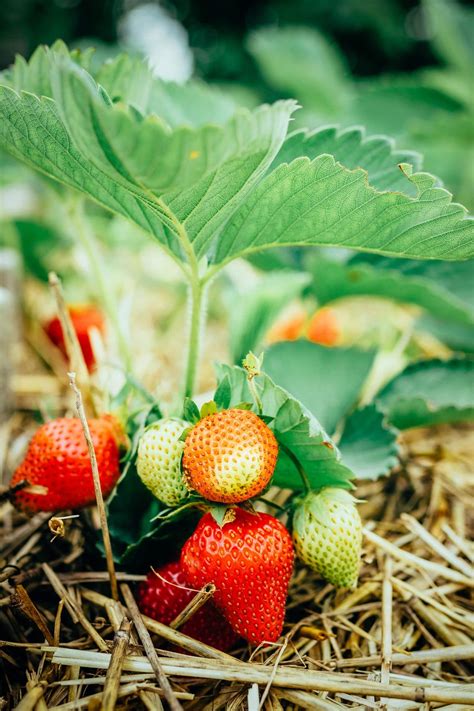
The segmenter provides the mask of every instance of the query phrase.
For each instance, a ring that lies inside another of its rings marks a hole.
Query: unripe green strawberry
[[[358,577],[362,536],[362,523],[353,498],[348,491],[338,488],[325,488],[318,492],[310,492],[296,508],[293,520],[293,539],[298,557],[308,566],[337,587],[355,587]]]
[[[136,463],[138,475],[150,491],[160,500],[170,507],[178,505],[187,497],[189,491],[182,475],[180,466],[184,443],[179,439],[182,433],[190,425],[186,421],[176,418],[165,418],[154,423],[147,428],[140,439]]]

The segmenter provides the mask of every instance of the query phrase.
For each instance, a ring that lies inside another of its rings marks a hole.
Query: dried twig
[[[44,563],[42,567],[52,587],[60,599],[64,600],[64,603],[71,617],[75,623],[80,623],[84,629],[90,636],[98,647],[104,651],[108,649],[107,645],[103,639],[89,621],[79,605],[71,597],[48,564]]]
[[[88,402],[92,402],[90,380],[89,374],[78,338],[67,306],[65,301],[60,279],[55,272],[50,272],[49,277],[49,285],[53,294],[56,304],[56,308],[62,331],[70,369],[76,373],[81,387],[86,390]]]
[[[42,681],[37,684],[29,689],[27,693],[23,697],[18,705],[16,706],[15,711],[33,711],[39,702],[43,697],[46,685],[46,682]]]
[[[408,528],[426,543],[433,551],[468,578],[474,579],[474,568],[468,563],[460,558],[446,547],[443,543],[436,538],[410,514],[402,513],[400,519],[406,524]]]
[[[406,665],[431,664],[431,663],[474,659],[474,643],[472,644],[455,646],[403,653],[393,653],[391,660],[394,667]],[[361,668],[380,665],[382,662],[382,655],[376,655],[371,657],[355,657],[351,659],[335,660],[331,662],[329,666],[340,669],[356,667]]]
[[[399,548],[387,540],[379,536],[366,528],[365,527],[364,532],[366,539],[393,557],[403,561],[407,564],[419,569],[425,570],[432,574],[446,578],[446,579],[461,583],[467,587],[474,587],[474,578],[469,578],[447,567],[420,557]]]
[[[182,706],[177,699],[175,694],[172,689],[152,642],[150,635],[142,619],[140,611],[128,585],[124,583],[120,586],[127,606],[140,639],[151,666],[162,689],[172,711],[182,711]]]
[[[215,584],[207,584],[194,596],[188,604],[169,625],[172,629],[177,629],[182,626],[212,597],[216,589]]]
[[[428,686],[405,686],[398,684],[381,684],[369,681],[354,679],[347,679],[343,675],[323,673],[306,669],[285,667],[278,669],[275,674],[273,668],[253,663],[223,663],[216,660],[209,660],[205,665],[202,659],[190,658],[170,659],[162,657],[159,660],[166,674],[200,679],[229,680],[247,684],[256,683],[260,685],[265,684],[273,677],[273,684],[278,687],[325,691],[336,693],[341,692],[415,701],[420,703],[437,702],[457,702],[474,706],[474,699],[470,688],[465,688],[459,684],[446,684],[434,687],[428,682]],[[82,666],[100,669],[106,668],[110,662],[110,654],[79,651],[61,648],[43,648],[47,651],[53,652],[53,662],[66,665],[80,661]],[[147,657],[129,657],[125,660],[123,668],[136,672],[148,672],[152,667]]]
[[[48,644],[55,644],[54,638],[49,629],[43,616],[34,604],[25,588],[20,584],[15,587],[15,590],[11,597],[11,605],[18,609],[30,619],[38,628],[48,642]]]
[[[235,661],[233,657],[212,647],[194,639],[155,620],[142,614],[142,619],[147,629],[151,632],[157,635],[171,643],[188,651],[196,655],[201,655],[205,657],[231,661]],[[86,599],[105,608],[111,601],[111,599],[92,590],[81,588],[81,595]]]
[[[115,634],[110,663],[106,676],[102,701],[102,711],[114,711],[119,691],[122,666],[127,650],[129,644],[131,624],[129,620],[124,617],[119,629]]]
[[[118,589],[110,537],[104,501],[101,486],[96,455],[83,405],[81,393],[76,384],[74,372],[68,373],[71,387],[75,394],[76,398],[76,409],[82,425],[89,452],[96,499],[99,515],[106,559],[110,582],[112,597],[118,601]]]

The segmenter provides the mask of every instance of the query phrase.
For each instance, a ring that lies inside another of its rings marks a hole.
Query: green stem
[[[124,332],[118,313],[118,309],[115,297],[108,282],[98,246],[84,212],[84,200],[75,196],[70,202],[69,213],[75,229],[75,236],[77,236],[86,255],[93,277],[98,296],[105,310],[114,331],[121,357],[127,371],[131,371],[132,359],[128,340]]]
[[[198,272],[194,270],[190,276],[189,289],[189,316],[190,320],[189,331],[187,359],[185,381],[185,397],[193,397],[200,352],[201,346],[201,340],[205,311],[207,290],[199,278]]]
[[[311,492],[312,488],[310,482],[306,473],[304,469],[297,458],[292,451],[280,442],[279,441],[279,446],[291,460],[298,472],[303,482],[306,494],[307,493]]]
[[[248,377],[248,385],[256,406],[258,410],[258,414],[262,416],[263,410],[263,405],[262,401],[258,392],[257,385],[256,385],[254,377]]]

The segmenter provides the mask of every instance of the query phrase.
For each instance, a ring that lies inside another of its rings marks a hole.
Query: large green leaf
[[[328,432],[333,433],[339,423],[355,405],[373,363],[375,353],[354,348],[329,348],[304,340],[276,343],[265,352],[265,370],[272,379],[301,401],[322,424]]]
[[[365,169],[350,170],[325,154],[314,159],[302,158],[280,165],[264,178],[284,140],[294,102],[281,102],[252,111],[240,111],[222,127],[211,126],[170,128],[167,123],[152,114],[146,117],[135,106],[113,101],[78,62],[62,51],[44,51],[41,62],[49,63],[52,97],[42,98],[7,87],[0,88],[0,144],[22,161],[66,185],[75,188],[105,207],[124,216],[154,236],[175,256],[194,261],[205,256],[222,265],[234,257],[281,245],[335,245],[400,256],[424,258],[462,259],[473,255],[473,223],[465,218],[463,207],[451,203],[449,194],[435,186],[435,179],[425,174],[410,175],[410,166],[403,168],[418,193],[412,198],[399,191],[379,192],[368,184]],[[380,157],[387,147],[380,142],[362,141],[355,154],[352,138],[343,150],[345,135],[336,137],[338,159],[369,165],[375,148]],[[116,76],[108,77],[110,91],[132,97],[131,78],[136,64],[123,62],[126,88],[120,88],[121,63],[115,63]],[[133,98],[143,108],[150,108],[143,95]],[[386,156],[381,163],[393,171]],[[176,91],[182,99],[184,88]]]
[[[78,50],[69,51],[64,42],[58,40],[49,48],[41,44],[33,53],[28,62],[22,57],[18,55],[11,67],[0,74],[0,85],[8,86],[18,92],[25,91],[32,93],[38,96],[52,96],[51,75],[51,59],[53,55],[66,58],[85,69],[90,71],[92,49],[82,52]]]
[[[344,263],[328,259],[323,254],[317,254],[309,261],[309,269],[313,277],[311,289],[321,304],[345,297],[357,295],[371,295],[419,305],[439,318],[450,319],[461,323],[474,324],[474,292],[472,285],[474,278],[474,261],[454,262],[391,259],[375,255],[358,255]]]
[[[474,255],[474,221],[466,217],[465,208],[451,202],[450,193],[436,186],[436,179],[425,173],[410,174],[409,166],[405,165],[404,170],[417,189],[417,198],[411,198],[399,192],[380,192],[368,185],[366,172],[362,169],[350,170],[337,163],[332,156],[323,155],[312,161],[306,158],[298,158],[288,165],[283,163],[262,181],[230,221],[217,246],[216,261],[223,262],[270,247],[294,245],[312,245],[341,246],[390,255],[418,258],[466,259]]]
[[[235,102],[221,91],[210,87],[202,82],[192,80],[183,84],[163,81],[154,76],[148,64],[138,57],[122,54],[112,60],[104,63],[99,69],[96,75],[97,83],[104,87],[113,100],[132,105],[144,115],[154,114],[160,117],[171,127],[188,126],[201,126],[208,123],[221,124],[229,120],[236,110]]]
[[[281,387],[276,385],[268,375],[263,374],[255,378],[263,408],[262,414],[269,423],[280,445],[280,452],[274,477],[272,481],[277,485],[297,490],[302,488],[302,480],[298,472],[297,466],[302,467],[306,474],[312,487],[316,489],[327,486],[351,487],[350,480],[354,474],[340,461],[339,451],[314,415],[300,402]],[[243,402],[252,402],[252,396],[248,386],[247,375],[242,368],[220,364],[217,368],[218,386],[214,399],[220,407],[226,408],[238,405]]]
[[[241,292],[234,291],[229,295],[230,305],[230,321],[229,325],[231,358],[234,363],[240,364],[250,350],[256,352],[259,348],[267,331],[285,306],[301,294],[304,287],[308,285],[310,278],[308,274],[295,272],[278,271],[262,276],[254,288],[247,288]]]
[[[393,425],[401,429],[418,426],[474,419],[474,360],[455,358],[447,361],[437,360],[424,361],[410,365],[387,385],[377,397],[377,401],[386,413],[389,420]]]
[[[242,111],[225,128],[177,129],[173,133],[155,117],[145,119],[119,105],[115,106],[88,74],[65,56],[51,54],[52,92],[58,103],[26,94],[18,95],[6,87],[0,90],[0,111],[4,117],[1,130],[2,139],[14,154],[48,175],[82,191],[105,206],[126,216],[151,233],[176,254],[190,249],[189,242],[193,240],[205,250],[218,228],[232,213],[271,162],[285,136],[289,117],[294,107],[294,102],[284,102],[261,108],[254,112]]]
[[[53,55],[65,57],[94,75],[98,84],[104,88],[113,101],[131,105],[143,115],[155,114],[172,127],[185,126],[200,126],[208,123],[221,124],[229,120],[237,108],[233,100],[220,91],[210,87],[200,81],[190,81],[184,84],[178,84],[161,80],[154,75],[150,66],[139,57],[121,54],[101,64],[95,73],[92,67],[94,49],[69,51],[66,45],[60,39],[49,48],[43,45],[37,48],[28,62],[18,55],[13,66],[0,75],[0,84],[7,85],[18,91],[27,91],[40,96],[52,97],[51,64]]]
[[[349,169],[362,168],[367,171],[370,184],[380,190],[400,190],[412,196],[416,195],[416,186],[406,178],[398,165],[409,162],[415,170],[421,169],[421,156],[413,151],[394,150],[394,141],[382,136],[365,137],[365,131],[359,127],[344,129],[330,126],[310,132],[302,130],[294,132],[287,137],[276,157],[272,167],[276,167],[283,163],[288,163],[301,156],[306,156],[312,160],[324,154],[331,155]]]
[[[353,472],[357,479],[375,479],[389,473],[397,463],[398,459],[397,431],[386,423],[384,415],[374,403],[363,408],[355,410],[346,420],[341,438],[338,445],[344,462]]]

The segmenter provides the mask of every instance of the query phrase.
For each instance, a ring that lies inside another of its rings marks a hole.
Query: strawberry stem
[[[278,442],[279,446],[291,460],[298,472],[303,482],[305,491],[307,493],[311,492],[312,488],[308,477],[304,469],[301,464],[297,458],[290,449],[280,442]]]
[[[207,293],[207,289],[200,279],[196,267],[190,275],[189,282],[189,328],[188,347],[185,382],[185,397],[193,397],[195,385],[201,346],[201,339],[203,328]]]

